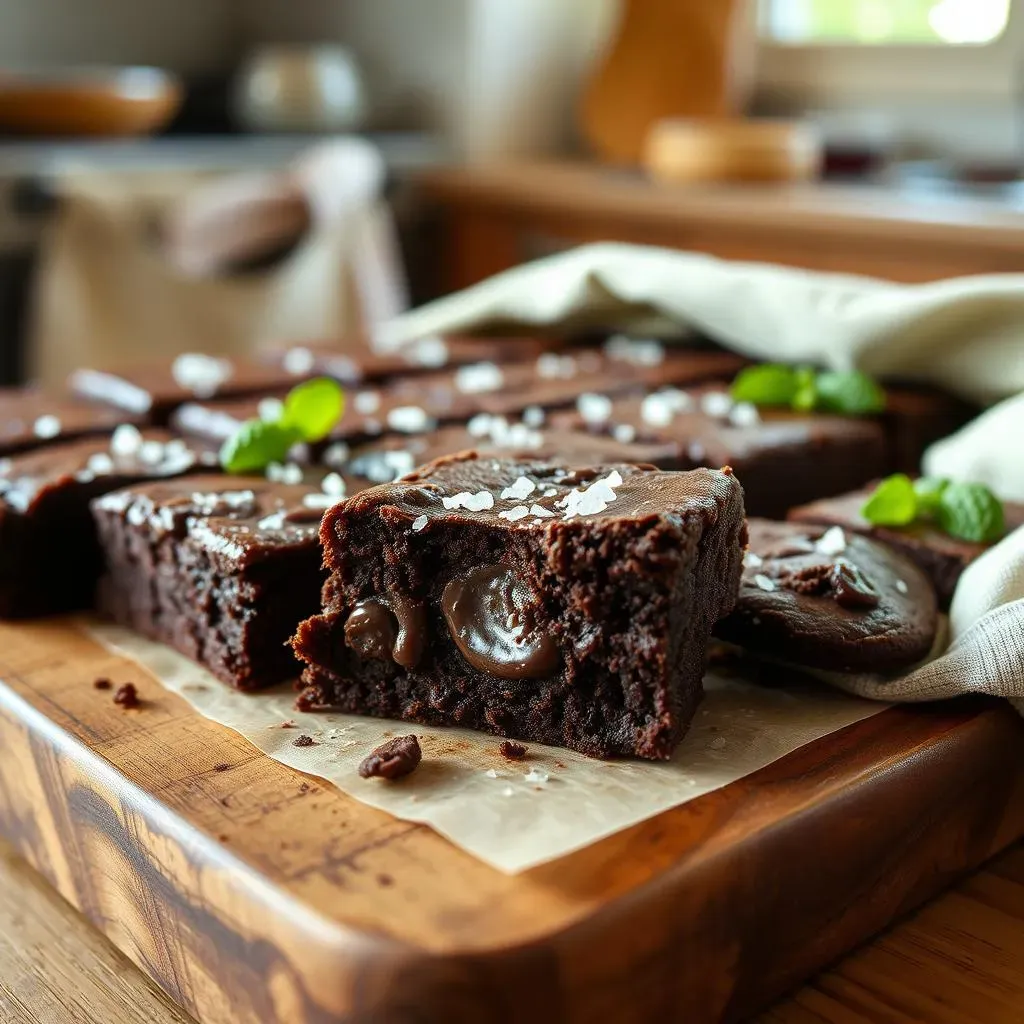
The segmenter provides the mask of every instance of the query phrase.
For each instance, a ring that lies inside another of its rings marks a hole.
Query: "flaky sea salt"
[[[370,390],[371,391],[360,391],[355,394],[353,398],[353,408],[362,415],[370,415],[376,412],[380,408],[381,398],[379,392]]]
[[[177,357],[172,364],[171,373],[176,384],[199,398],[211,398],[225,382],[230,379],[233,373],[233,366],[229,360],[198,353],[186,353]]]
[[[576,375],[577,369],[576,361],[570,356],[561,356],[556,353],[549,352],[541,355],[537,360],[536,369],[538,376],[548,379],[559,378],[571,378]]]
[[[504,385],[504,377],[500,367],[492,362],[483,362],[460,367],[455,373],[455,388],[461,392],[468,394],[490,392],[498,390]]]
[[[38,417],[34,422],[33,427],[33,434],[37,437],[43,439],[50,439],[59,435],[62,428],[61,420],[55,415],[47,414]]]
[[[503,489],[500,496],[504,500],[510,499],[521,500],[531,495],[536,490],[536,484],[524,476],[519,476],[513,484]]]
[[[733,407],[728,415],[729,420],[732,425],[737,427],[744,428],[754,426],[761,422],[761,418],[756,406],[749,402],[740,402]]]
[[[907,594],[909,590],[908,584],[902,579],[897,579],[895,583],[896,588],[899,593],[903,594]]]
[[[324,464],[332,468],[341,468],[348,459],[350,455],[349,445],[341,441],[331,443],[323,453],[322,460]]]
[[[416,365],[425,367],[438,368],[447,364],[449,356],[447,343],[441,336],[429,336],[416,341],[408,348],[408,357],[410,362]]]
[[[284,404],[280,399],[272,397],[266,397],[259,400],[257,408],[257,415],[260,420],[273,423],[278,421],[282,417],[284,410]]]
[[[712,391],[703,395],[700,400],[700,407],[705,414],[717,418],[724,418],[730,415],[734,404],[732,399],[726,392]]]
[[[752,551],[747,551],[744,556],[743,561],[744,568],[760,568],[763,564],[763,558]]]
[[[423,514],[416,518],[411,525],[411,530],[417,533],[423,530],[427,525],[429,520],[427,515]]]
[[[530,514],[529,508],[525,505],[519,505],[510,509],[502,511],[498,513],[499,517],[507,520],[513,522],[520,520]]]
[[[298,376],[310,373],[314,369],[315,361],[313,353],[307,348],[299,346],[289,349],[282,358],[282,368],[291,375]]]
[[[140,447],[138,454],[139,459],[148,465],[156,465],[163,461],[165,454],[165,448],[164,444],[156,440],[146,440]]]
[[[311,493],[303,496],[303,504],[306,508],[315,509],[325,509],[330,507],[337,503],[338,499],[331,495],[323,493]]]
[[[445,509],[450,510],[463,509],[474,512],[489,510],[494,507],[494,496],[488,491],[484,490],[474,494],[469,492],[462,492],[450,497],[444,497],[442,501]]]
[[[647,395],[641,403],[640,411],[641,419],[646,423],[652,426],[661,427],[668,426],[678,414],[690,411],[693,405],[692,398],[683,391],[672,388],[667,388]]]
[[[663,362],[665,357],[664,346],[659,341],[652,339],[636,339],[623,335],[614,335],[605,342],[604,349],[609,358],[641,366],[655,366]]]
[[[524,780],[529,783],[540,784],[546,783],[549,779],[549,774],[545,771],[536,767],[531,767],[530,771],[524,775]]]
[[[623,423],[615,426],[612,431],[613,438],[620,443],[625,444],[631,444],[636,438],[636,428],[630,424]]]
[[[112,454],[118,457],[131,457],[138,453],[143,443],[143,437],[138,428],[130,424],[121,424],[114,430],[109,446]]]
[[[529,510],[531,514],[539,519],[554,517],[555,513],[538,504],[533,504]]]
[[[432,417],[427,414],[425,410],[417,406],[403,406],[391,410],[387,415],[387,424],[392,429],[404,433],[417,433],[432,429],[436,424]]]
[[[593,393],[584,393],[579,396],[576,403],[578,412],[585,422],[592,425],[602,424],[608,420],[612,412],[612,400],[606,396]]]
[[[390,482],[410,472],[415,468],[416,460],[411,452],[400,449],[366,453],[352,460],[350,468],[353,473],[363,476],[375,483],[385,483]]]
[[[320,485],[322,492],[340,499],[345,497],[347,489],[344,479],[337,473],[330,473],[324,477]]]
[[[845,533],[840,526],[832,526],[817,540],[816,547],[819,552],[831,556],[839,555],[846,550],[847,542]]]
[[[767,592],[774,592],[777,588],[776,583],[768,577],[762,574],[756,574],[753,579],[753,581],[758,588]]]
[[[617,497],[614,488],[622,484],[622,476],[614,469],[608,476],[595,481],[588,487],[582,490],[574,488],[566,497],[556,504],[564,508],[564,517],[567,519],[579,516],[598,514],[604,511]]]
[[[114,468],[114,462],[110,455],[104,452],[97,452],[88,457],[86,469],[95,476],[107,475],[113,472]]]
[[[539,406],[530,406],[523,410],[522,417],[522,422],[528,427],[533,428],[537,428],[543,425],[545,421],[545,411]]]

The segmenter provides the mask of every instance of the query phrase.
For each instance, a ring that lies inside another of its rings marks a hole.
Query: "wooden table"
[[[897,1024],[920,1022],[943,1024],[1017,1024],[1024,1013],[1024,845],[1018,845],[957,886],[763,1015],[760,1024]],[[0,1018],[7,1024],[182,1024],[192,1020],[175,1007],[135,967],[4,846],[0,844]]]
[[[433,261],[441,251],[441,289],[459,289],[529,259],[587,242],[620,241],[698,251],[729,259],[758,261],[916,282],[960,275],[1024,271],[1024,209],[966,193],[945,195],[910,189],[822,184],[785,186],[669,185],[652,182],[640,172],[581,163],[501,164],[430,169],[417,177],[416,189],[440,215],[443,236],[430,252]]]

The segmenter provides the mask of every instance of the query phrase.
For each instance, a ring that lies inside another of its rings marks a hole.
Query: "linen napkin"
[[[569,330],[603,327],[635,333],[678,335],[681,329],[693,329],[740,353],[758,359],[863,370],[874,375],[930,382],[976,402],[1002,401],[956,435],[933,446],[924,459],[928,474],[986,483],[1003,498],[1024,498],[1024,275],[985,275],[917,285],[903,285],[866,278],[720,260],[706,255],[613,243],[598,243],[524,265],[394,319],[379,332],[380,343],[392,346],[435,333],[548,327]],[[889,701],[924,701],[980,691],[1024,702],[1024,527],[988,551],[965,571],[952,602],[946,653],[901,677],[827,675],[829,681],[862,696]]]

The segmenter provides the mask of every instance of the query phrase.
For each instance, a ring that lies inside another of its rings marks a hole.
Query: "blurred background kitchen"
[[[537,256],[585,241],[615,239],[911,281],[1024,268],[1024,0],[212,0],[0,0],[0,383],[35,377],[58,383],[75,364],[108,364],[174,351],[236,352],[281,340],[327,338],[369,328],[406,307]]]

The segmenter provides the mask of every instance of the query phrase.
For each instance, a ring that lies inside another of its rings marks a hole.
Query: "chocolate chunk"
[[[548,677],[558,670],[561,664],[560,650],[544,623],[537,621],[541,600],[512,568],[501,565],[490,565],[474,569],[463,577],[450,581],[444,589],[441,606],[454,642],[468,662],[479,670],[505,679],[527,679]]]
[[[136,687],[133,683],[127,682],[119,687],[116,691],[113,698],[114,703],[125,709],[131,709],[138,708],[141,703]]]
[[[830,582],[836,602],[846,608],[874,608],[879,604],[880,596],[876,588],[858,567],[846,561],[837,561],[830,574]]]
[[[398,779],[411,773],[420,763],[422,756],[421,748],[415,735],[410,735],[393,739],[379,746],[361,762],[358,769],[359,775],[364,778],[378,777],[390,780]]]
[[[397,635],[397,631],[394,619],[389,610],[378,600],[368,600],[361,603],[354,608],[345,625],[344,630],[346,643],[361,657],[382,660],[390,659]]]
[[[509,760],[522,760],[528,752],[527,747],[517,742],[506,740],[499,745],[499,751],[503,757]]]

